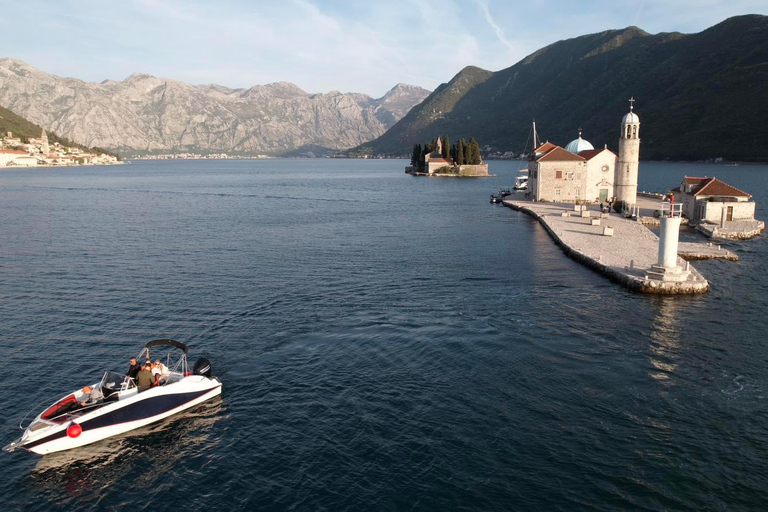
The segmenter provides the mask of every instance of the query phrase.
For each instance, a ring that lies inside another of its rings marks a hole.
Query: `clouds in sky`
[[[598,31],[636,25],[649,32],[698,32],[733,15],[768,12],[764,0],[592,1],[576,3],[559,0],[516,2],[497,0],[391,0],[380,2],[301,0],[266,1],[220,0],[214,3],[198,0],[123,0],[115,3],[96,0],[33,0],[22,3],[0,0],[0,26],[5,34],[4,56],[19,58],[46,72],[98,82],[107,78],[121,80],[136,71],[193,83],[218,83],[232,88],[281,81],[293,82],[309,92],[354,91],[379,96],[400,81],[433,89],[469,64],[496,71],[508,67],[539,48],[556,41]]]

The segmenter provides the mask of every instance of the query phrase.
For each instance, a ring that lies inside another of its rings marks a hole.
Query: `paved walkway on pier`
[[[538,219],[566,254],[596,271],[634,291],[661,294],[691,294],[707,292],[708,282],[694,267],[678,256],[678,266],[689,269],[690,273],[687,280],[682,282],[664,282],[647,278],[645,271],[658,262],[658,237],[639,222],[610,212],[607,218],[599,218],[599,225],[592,225],[592,220],[601,216],[594,206],[588,217],[581,217],[581,213],[574,211],[573,204],[534,202],[509,198],[503,201],[504,205],[526,213]],[[613,236],[607,236],[603,234],[605,227],[613,228]]]

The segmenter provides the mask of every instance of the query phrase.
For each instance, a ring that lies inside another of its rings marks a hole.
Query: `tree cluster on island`
[[[441,156],[446,160],[452,161],[456,166],[467,165],[478,165],[482,163],[482,158],[480,154],[480,146],[472,136],[468,142],[464,139],[459,139],[457,143],[453,145],[450,144],[449,136],[445,136],[436,138],[428,142],[423,146],[418,143],[414,145],[412,154],[411,163],[412,167],[417,168],[419,172],[423,172],[426,166],[426,156],[434,152],[438,149],[438,139],[440,140]]]

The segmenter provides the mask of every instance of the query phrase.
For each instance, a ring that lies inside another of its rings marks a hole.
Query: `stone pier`
[[[677,295],[706,293],[709,283],[691,264],[676,256],[676,264],[687,273],[685,280],[673,281],[650,279],[647,273],[659,260],[659,238],[639,222],[625,218],[616,213],[602,214],[596,210],[577,211],[573,204],[546,203],[512,199],[503,200],[504,205],[531,215],[543,225],[555,242],[570,257],[633,291],[644,293]]]

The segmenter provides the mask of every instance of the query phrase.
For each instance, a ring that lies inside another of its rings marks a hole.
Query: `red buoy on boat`
[[[68,437],[73,438],[77,438],[82,432],[82,428],[79,424],[75,423],[73,423],[69,425],[67,429],[67,433]]]

